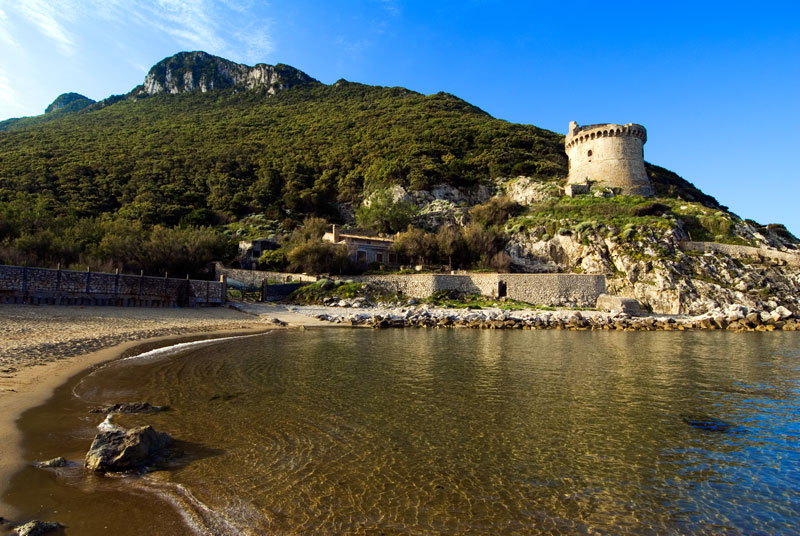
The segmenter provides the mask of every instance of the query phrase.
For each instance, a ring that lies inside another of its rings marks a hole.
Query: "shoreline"
[[[15,305],[1,305],[0,320],[4,326],[0,341],[0,437],[4,438],[0,460],[0,517],[10,520],[21,514],[2,500],[2,494],[7,490],[12,476],[25,466],[20,443],[22,438],[17,422],[25,411],[43,404],[52,397],[55,390],[75,377],[107,362],[121,358],[128,351],[139,346],[154,344],[165,346],[193,339],[253,335],[286,328],[328,327],[332,324],[268,306],[258,313],[246,312],[231,308],[175,309],[155,309],[143,308]]]
[[[25,411],[43,404],[52,397],[56,389],[72,380],[75,376],[86,373],[92,369],[108,362],[122,358],[125,352],[139,346],[156,343],[160,346],[166,346],[195,338],[199,335],[210,339],[228,336],[242,336],[265,333],[277,329],[273,327],[264,328],[187,333],[182,335],[165,335],[124,342],[116,345],[82,355],[68,357],[39,366],[27,367],[19,371],[14,378],[16,389],[0,392],[0,433],[5,439],[3,447],[3,455],[0,459],[0,517],[10,519],[20,514],[2,500],[2,495],[8,488],[11,479],[25,464],[20,443],[22,438],[17,422]]]
[[[429,328],[625,330],[721,330],[752,331],[797,330],[800,326],[797,319],[760,318],[746,327],[746,314],[717,311],[696,317],[680,317],[661,315],[634,317],[612,313],[568,310],[546,311],[459,310],[410,306],[359,308],[236,303],[225,308],[177,309],[16,305],[0,305],[0,320],[5,328],[0,339],[0,433],[5,439],[0,460],[0,494],[7,490],[11,477],[24,467],[18,419],[27,410],[44,404],[58,388],[76,376],[102,364],[123,357],[124,353],[138,346],[156,344],[160,347],[189,340],[264,333],[277,329],[316,327],[366,327],[377,328],[398,327]],[[0,495],[0,516],[7,519],[20,514],[4,502]]]

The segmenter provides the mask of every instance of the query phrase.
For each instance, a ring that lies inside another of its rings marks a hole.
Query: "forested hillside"
[[[501,177],[524,175],[543,182],[565,178],[567,163],[561,135],[534,127],[498,120],[457,97],[444,93],[426,96],[405,89],[369,86],[343,81],[327,86],[315,82],[272,93],[262,88],[243,90],[236,88],[146,96],[139,86],[129,94],[94,103],[76,94],[62,95],[44,116],[5,121],[0,132],[0,262],[48,264],[100,263],[156,271],[174,268],[168,261],[152,263],[152,250],[168,235],[171,244],[182,243],[181,234],[207,236],[203,243],[217,255],[232,248],[217,229],[252,213],[279,222],[285,232],[310,215],[340,222],[342,203],[357,207],[368,194],[397,184],[412,192],[444,183],[463,189]],[[659,194],[695,200],[716,208],[717,202],[667,170],[650,167]],[[182,267],[212,253],[183,252]],[[182,256],[175,253],[157,256],[167,259]]]

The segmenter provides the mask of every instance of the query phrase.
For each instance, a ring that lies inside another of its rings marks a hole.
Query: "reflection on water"
[[[186,516],[210,533],[462,534],[466,533],[763,534],[793,533],[800,524],[797,404],[800,379],[800,338],[797,334],[661,333],[617,333],[538,331],[403,330],[328,330],[277,333],[204,347],[159,360],[125,360],[103,368],[74,386],[82,407],[135,399],[172,406],[173,412],[116,419],[121,425],[148,423],[212,454],[188,447],[189,463],[139,479],[114,482],[118,489],[155,490],[181,506]],[[732,425],[715,430],[692,424],[710,418]],[[87,421],[81,432],[61,432],[91,438]]]

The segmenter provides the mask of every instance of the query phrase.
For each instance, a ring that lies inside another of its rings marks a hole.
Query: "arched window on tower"
[[[592,154],[592,150],[588,150],[587,157],[591,157],[593,153]]]

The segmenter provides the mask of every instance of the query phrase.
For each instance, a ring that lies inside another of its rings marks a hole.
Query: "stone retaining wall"
[[[0,303],[19,303],[142,306],[172,306],[219,305],[226,301],[227,288],[225,281],[211,281],[101,273],[0,265]]]
[[[261,287],[264,280],[279,281],[285,283],[302,281],[303,282],[313,282],[317,280],[317,276],[311,276],[304,274],[276,272],[226,268],[221,263],[217,262],[214,266],[216,276],[224,275],[229,279],[235,280],[255,288]]]
[[[684,251],[716,252],[728,255],[737,258],[750,258],[760,260],[768,259],[774,261],[781,262],[791,266],[800,266],[800,254],[772,249],[719,243],[713,242],[705,242],[683,241],[678,245]]]
[[[488,273],[459,275],[443,274],[429,274],[354,276],[345,278],[358,282],[372,282],[379,283],[408,296],[418,298],[425,298],[438,291],[451,290],[494,297],[506,296],[513,299],[539,305],[573,305],[583,307],[594,307],[598,296],[605,293],[606,287],[605,275],[564,274],[510,274]]]

